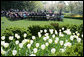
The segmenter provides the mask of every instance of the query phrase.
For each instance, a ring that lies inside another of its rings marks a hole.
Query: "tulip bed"
[[[9,36],[10,37],[6,39],[8,39],[8,42],[5,41],[6,37],[4,36],[1,37],[1,56],[71,56],[69,55],[74,56],[83,56],[83,48],[82,43],[83,45],[83,39],[82,41],[83,35],[83,33],[81,36],[82,38],[79,37],[80,35],[81,34],[77,31],[74,33],[72,33],[70,29],[66,29],[65,31],[65,28],[61,28],[61,30],[60,28],[58,33],[57,30],[53,29],[45,30],[47,29],[41,30],[37,33],[38,35],[38,37],[37,37],[33,35],[32,36],[31,38],[33,39],[29,39],[27,36],[27,33],[24,33],[23,36],[23,40],[20,41],[21,38],[19,34],[15,33],[15,35]],[[67,52],[71,50],[71,52],[72,52],[74,53]],[[75,49],[76,47],[76,51]]]

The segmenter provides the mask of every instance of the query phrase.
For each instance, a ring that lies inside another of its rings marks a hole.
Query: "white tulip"
[[[83,34],[81,35],[82,37],[83,39]]]
[[[58,33],[56,29],[55,32],[56,36]]]
[[[20,39],[20,36],[18,34],[17,39]]]
[[[5,40],[5,36],[2,36],[1,39],[4,40]]]
[[[6,52],[7,51],[1,50],[1,54],[4,55]]]
[[[78,43],[82,42],[81,41],[81,38],[77,38]]]
[[[55,34],[53,34],[52,37],[55,38]]]
[[[60,41],[60,45],[63,45],[64,42],[62,41]]]
[[[71,35],[70,37],[70,41],[71,39],[73,42],[74,36]]]
[[[45,36],[48,36],[50,34],[46,33]]]
[[[33,40],[30,40],[30,44],[33,44]]]
[[[39,39],[41,37],[41,33],[39,31],[38,33]]]
[[[19,47],[22,48],[23,46],[22,42],[21,44],[20,42]]]
[[[31,56],[37,56],[34,54],[30,54],[32,55],[28,55]]]
[[[24,33],[24,37],[28,36],[26,35],[28,34]]]
[[[64,51],[66,50],[61,48],[60,51],[62,52],[66,52]]]
[[[42,31],[44,30],[40,30],[40,33],[44,32]]]
[[[51,35],[52,33],[53,35],[53,29],[49,29]]]
[[[31,44],[27,44],[27,47],[30,48],[31,46]]]
[[[70,29],[68,29],[63,32],[67,34],[67,35],[71,35],[71,33]]]
[[[22,39],[22,44],[28,43],[26,42],[29,40],[25,39],[23,41]]]
[[[58,41],[59,41],[59,38],[58,37],[54,38]]]
[[[59,43],[58,42],[58,40],[55,40],[55,44]]]
[[[51,50],[51,53],[55,53],[56,51],[55,47],[54,49],[53,47]]]
[[[7,48],[9,45],[9,43],[4,43],[4,47]]]
[[[46,36],[46,39],[49,39],[49,36]]]
[[[47,42],[44,44],[47,46],[50,44]]]
[[[47,31],[45,28],[44,30],[45,34]]]
[[[35,38],[35,36],[32,36],[33,41]]]
[[[41,45],[41,49],[44,50],[45,49],[45,45],[43,45],[45,44]]]
[[[66,47],[70,47],[72,44],[69,42],[68,42],[63,45]]]
[[[20,36],[17,34],[15,34],[15,37],[18,39],[20,39]]]
[[[78,32],[79,31],[74,32],[77,34]]]
[[[48,39],[45,37],[42,39],[45,41]]]
[[[61,32],[61,29],[58,30]]]
[[[52,43],[52,39],[50,39],[47,41],[51,44]]]
[[[17,39],[15,42],[16,45],[20,43],[19,42]]]
[[[33,51],[35,53],[37,53],[37,48],[34,48]]]
[[[67,40],[64,42],[68,42],[68,40]]]
[[[16,39],[18,35],[19,34],[15,34]]]
[[[78,36],[81,34],[77,33],[77,37]]]
[[[36,47],[39,47],[39,43],[36,43]]]
[[[9,36],[9,40],[13,40],[14,37],[13,36]]]
[[[6,41],[1,41],[1,45],[4,46],[5,42]]]
[[[64,30],[64,27],[61,29]]]
[[[13,50],[12,53],[14,57],[17,53],[17,50]]]
[[[59,36],[61,37],[65,36],[60,32],[59,31]]]

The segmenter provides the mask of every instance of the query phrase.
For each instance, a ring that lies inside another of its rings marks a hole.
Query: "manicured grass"
[[[28,26],[35,25],[40,25],[41,26],[46,25],[50,25],[50,23],[59,23],[59,25],[64,25],[68,24],[73,25],[78,25],[83,24],[83,20],[72,19],[64,18],[62,23],[62,21],[33,21],[25,20],[11,21],[9,20],[5,17],[1,17],[1,35],[3,33],[6,28],[10,28],[11,26],[14,27],[20,27],[21,28],[22,27],[27,28]]]

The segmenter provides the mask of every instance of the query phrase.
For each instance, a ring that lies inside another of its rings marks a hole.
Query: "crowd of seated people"
[[[38,12],[32,12],[24,11],[26,10],[21,11],[17,9],[18,10],[10,9],[12,10],[4,11],[2,9],[1,14],[1,16],[5,16],[13,20],[23,19],[27,19],[38,20],[58,20],[59,21],[63,19],[63,14],[62,17],[59,13],[55,13],[49,12],[51,13],[47,12],[43,11],[45,12],[42,11]]]

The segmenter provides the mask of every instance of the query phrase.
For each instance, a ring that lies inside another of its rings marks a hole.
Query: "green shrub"
[[[31,34],[35,36],[38,36],[38,33],[40,30],[47,29],[45,30],[54,29],[54,27],[49,25],[40,26],[38,25],[34,25],[27,28],[29,29]]]
[[[27,30],[23,28],[12,27],[10,28],[6,28],[6,29],[3,34],[5,37],[6,35],[6,41],[8,42],[9,35],[10,36],[14,36],[15,34],[16,33],[20,35],[21,37],[20,42],[23,38],[24,40],[23,34],[26,33],[27,33],[27,37],[31,37],[31,34],[29,30],[27,28]],[[10,42],[10,41],[9,40],[9,42]]]
[[[83,43],[77,43],[71,47],[68,47],[65,52],[65,54],[68,54],[70,56],[83,56]]]

